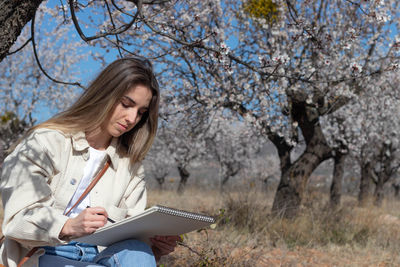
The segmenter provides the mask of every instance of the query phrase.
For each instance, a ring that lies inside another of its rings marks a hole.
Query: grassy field
[[[294,220],[287,220],[270,216],[269,212],[272,204],[272,194],[267,194],[255,189],[238,190],[222,194],[218,191],[187,188],[183,195],[177,195],[175,191],[165,190],[148,190],[149,205],[158,204],[216,216],[217,222],[215,229],[206,229],[185,235],[183,243],[179,245],[174,253],[163,258],[158,266],[162,267],[177,266],[360,266],[400,266],[400,212],[399,201],[392,200],[384,202],[383,207],[379,209],[372,206],[362,208],[358,207],[355,199],[348,197],[343,200],[342,208],[334,213],[326,209],[327,195],[310,192],[304,202],[300,216]]]
[[[182,245],[179,245],[174,253],[162,259],[160,265],[167,266],[400,266],[400,211],[399,202],[393,200],[385,202],[383,207],[379,209],[372,206],[359,208],[354,198],[344,198],[342,208],[334,213],[326,209],[327,195],[313,193],[308,195],[304,202],[300,216],[294,220],[287,220],[270,216],[269,212],[272,204],[272,194],[267,195],[254,189],[221,194],[217,191],[208,191],[192,189],[188,189],[181,197],[173,191],[165,191],[149,190],[149,204],[160,204],[217,216],[218,220],[215,228],[187,234]]]

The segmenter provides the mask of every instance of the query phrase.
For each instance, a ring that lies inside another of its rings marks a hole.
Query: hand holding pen
[[[109,215],[106,215],[107,221],[112,222],[110,223],[114,223],[116,222],[107,216]],[[85,207],[88,208],[92,208],[89,206]],[[100,215],[100,214],[99,213],[99,215]]]
[[[86,235],[91,234],[97,230],[105,225],[107,221],[114,222],[113,220],[109,219],[106,210],[102,207],[89,207],[84,210],[76,217],[67,219],[59,235],[60,239],[70,239],[80,237]]]

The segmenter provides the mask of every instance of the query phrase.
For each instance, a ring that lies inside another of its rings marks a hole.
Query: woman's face
[[[146,86],[140,84],[133,87],[116,103],[113,111],[109,119],[104,122],[102,126],[103,131],[111,137],[118,137],[127,132],[133,129],[136,124],[140,121],[144,113],[147,112],[152,98],[152,93],[150,89]]]

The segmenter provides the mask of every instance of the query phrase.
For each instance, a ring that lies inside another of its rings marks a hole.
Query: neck
[[[109,145],[111,142],[112,137],[104,134],[104,132],[99,128],[91,131],[85,132],[86,138],[90,146],[95,149],[100,150],[106,150]]]

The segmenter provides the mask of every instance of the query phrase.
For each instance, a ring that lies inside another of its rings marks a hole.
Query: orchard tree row
[[[359,203],[364,202],[372,182],[376,184],[374,193],[377,205],[382,201],[383,186],[397,173],[399,163],[398,146],[399,72],[399,2],[395,0],[302,0],[205,0],[201,1],[169,0],[94,1],[63,0],[56,6],[44,1],[0,1],[1,37],[0,57],[2,67],[0,92],[2,113],[11,112],[28,125],[34,123],[33,112],[46,103],[52,111],[62,109],[83,87],[77,67],[82,58],[88,57],[103,66],[112,57],[143,56],[153,60],[163,90],[160,134],[154,149],[167,154],[163,159],[177,163],[181,177],[181,191],[189,175],[187,167],[197,157],[210,157],[220,163],[222,181],[235,174],[244,164],[243,158],[252,158],[257,149],[258,140],[270,140],[275,146],[279,160],[280,179],[271,212],[291,217],[297,215],[311,174],[323,161],[333,158],[335,163],[331,193],[331,204],[336,207],[340,202],[345,157],[351,157],[361,169]],[[293,156],[293,150],[303,144],[304,149],[297,158]]]

